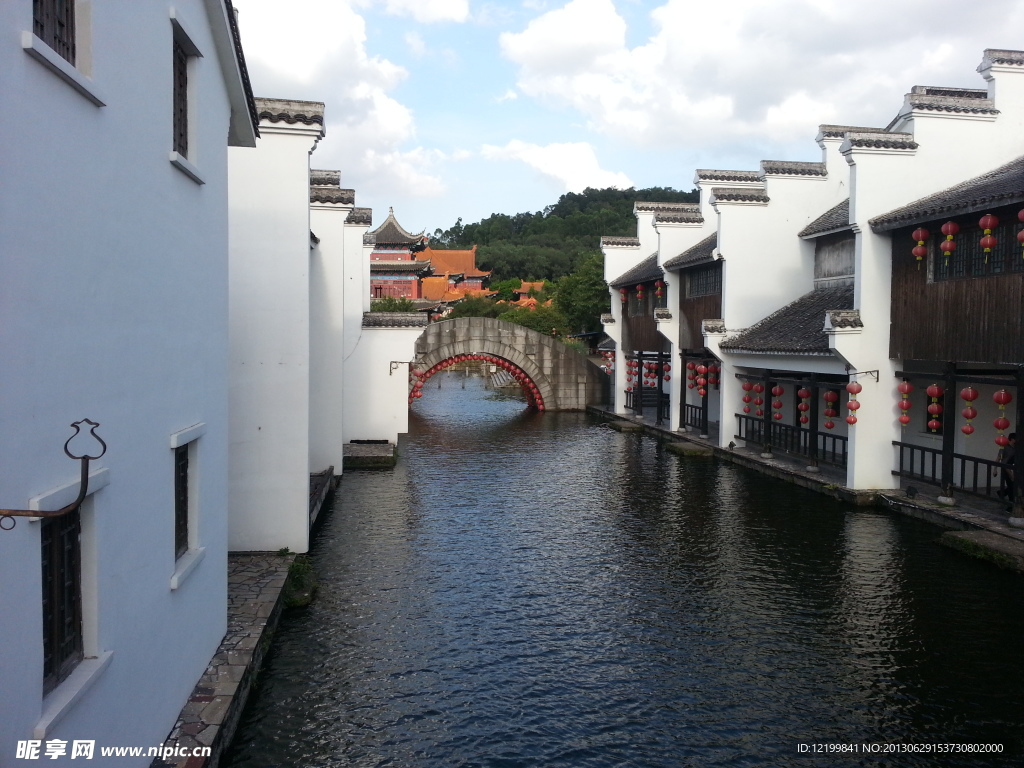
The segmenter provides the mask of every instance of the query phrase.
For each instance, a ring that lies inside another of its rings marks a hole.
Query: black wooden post
[[[707,438],[709,433],[708,430],[709,419],[708,414],[708,402],[710,387],[710,372],[706,372],[704,375],[706,382],[703,388],[704,394],[701,398],[701,416],[699,437],[703,438]],[[704,363],[705,367],[709,367],[706,361]]]
[[[762,416],[762,457],[770,456],[772,452],[771,431],[772,427],[771,410],[770,406],[772,382],[771,381],[772,373],[770,369],[765,371],[763,381],[764,393],[763,391]]]
[[[955,397],[956,378],[955,373],[955,362],[946,362],[943,382],[945,393],[941,435],[942,439],[941,472],[940,485],[943,495],[948,498],[952,497],[954,466],[954,455],[956,420],[954,415],[956,402]]]
[[[1012,428],[1018,436],[1015,447],[1015,454],[1013,472],[1014,501],[1012,506],[1011,517],[1019,518],[1024,517],[1024,462],[1020,457],[1020,434],[1021,428],[1024,423],[1024,367],[1018,367],[1015,376],[1017,406],[1016,411],[1016,421]]]
[[[637,386],[634,391],[636,396],[634,402],[634,413],[642,419],[643,417],[643,400],[644,396],[643,373],[643,369],[644,361],[642,353],[637,353],[636,359],[639,366],[635,369],[637,373],[636,378]]]
[[[656,361],[657,386],[656,409],[656,425],[663,425],[662,410],[663,382],[663,370],[662,366],[664,361],[664,357],[663,353],[658,351]]]
[[[810,418],[809,451],[810,466],[817,470],[819,465],[819,451],[818,447],[819,437],[819,412],[820,408],[819,403],[821,395],[818,384],[818,378],[816,374],[812,374],[809,384],[809,388],[812,396],[811,399],[809,418]]]

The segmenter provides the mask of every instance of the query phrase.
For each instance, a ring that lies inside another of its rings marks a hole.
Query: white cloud
[[[704,0],[668,0],[650,12],[655,32],[645,43],[631,48],[626,45],[626,23],[611,0],[574,0],[534,18],[519,32],[500,36],[502,54],[518,66],[517,90],[552,106],[569,106],[585,116],[591,129],[648,146],[731,145],[740,140],[786,142],[811,140],[820,122],[886,125],[902,104],[902,94],[917,83],[985,87],[973,72],[985,47],[1014,47],[1005,30],[1024,25],[1024,4],[1016,0],[992,0],[984,14],[964,14],[957,0],[906,0],[897,13],[890,0],[861,0],[853,5],[823,0],[731,0],[726,4]],[[956,18],[957,38],[950,42],[948,20]],[[965,49],[961,39],[987,41],[973,49]]]
[[[366,49],[366,29],[364,19],[342,0],[234,0],[240,9],[239,22],[244,48],[256,95],[325,101],[327,139],[322,142],[313,161],[314,165],[343,168],[345,182],[365,191],[401,187],[406,194],[432,196],[444,189],[440,178],[432,173],[439,157],[415,145],[416,131],[413,112],[389,94],[408,74],[405,69],[381,57],[370,56]]]
[[[634,185],[625,174],[601,169],[592,145],[584,142],[568,143],[556,143],[542,146],[513,139],[503,147],[485,145],[481,151],[482,156],[488,159],[518,160],[528,165],[543,175],[559,182],[566,191],[581,192],[587,187],[602,188],[609,187],[628,188]]]
[[[464,22],[469,18],[469,0],[385,0],[385,10],[388,14],[400,16],[410,16],[417,21],[423,23],[428,23],[445,21]],[[359,4],[364,7],[370,6],[371,2],[367,0],[360,0]],[[378,0],[372,4],[378,4]]]
[[[412,55],[417,58],[424,56],[427,50],[427,46],[421,35],[413,30],[405,34],[403,39],[407,48]]]
[[[518,96],[517,92],[513,89],[508,89],[500,96],[496,97],[495,101],[499,103],[516,100]]]

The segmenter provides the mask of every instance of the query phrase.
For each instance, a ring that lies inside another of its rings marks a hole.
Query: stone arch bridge
[[[460,318],[431,323],[416,341],[411,399],[429,376],[455,362],[470,359],[487,361],[506,369],[522,386],[529,403],[541,410],[584,410],[587,405],[604,403],[608,384],[608,376],[599,367],[556,339],[519,325],[490,318]]]

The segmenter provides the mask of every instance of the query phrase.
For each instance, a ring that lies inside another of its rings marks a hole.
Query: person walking
[[[997,493],[998,497],[1008,502],[1008,511],[1012,511],[1015,495],[1016,433],[1009,433],[1008,438],[1008,444],[1000,449],[997,459],[1001,465],[1001,487]]]

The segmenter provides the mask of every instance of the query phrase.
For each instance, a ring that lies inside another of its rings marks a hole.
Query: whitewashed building
[[[765,161],[757,171],[698,171],[695,180],[701,191],[701,212],[691,223],[703,238],[676,255],[659,248],[653,260],[662,274],[632,274],[648,296],[660,279],[667,294],[656,328],[671,345],[671,363],[694,366],[677,373],[705,379],[703,398],[688,387],[664,418],[673,428],[708,429],[722,446],[750,443],[805,458],[811,467],[824,462],[845,468],[847,487],[858,489],[897,487],[899,474],[991,496],[994,460],[992,416],[1008,410],[982,401],[1004,391],[1017,397],[1024,350],[1005,340],[1019,338],[1022,265],[1007,256],[1020,227],[1015,206],[1024,196],[1020,175],[1024,113],[1024,52],[988,49],[979,68],[983,89],[914,86],[894,120],[886,127],[821,126],[817,139],[823,155],[820,163]],[[958,395],[964,384],[979,389],[974,402],[981,414],[965,435],[955,396],[944,403],[948,418],[935,420],[925,406],[940,404],[922,394],[930,382]],[[650,257],[651,241],[638,221],[638,239],[604,239],[609,276]],[[958,251],[950,260],[939,247],[945,218],[960,232]],[[918,388],[917,410],[903,414],[897,387],[904,380]],[[979,245],[986,211],[999,221],[990,257]],[[915,227],[931,229],[919,263],[910,255]],[[621,310],[613,289],[613,315],[606,327],[622,348]],[[621,393],[628,373],[618,361],[616,388]]]
[[[0,86],[5,106],[0,112],[0,264],[0,345],[6,373],[0,383],[0,508],[51,511],[74,499],[79,489],[79,465],[62,452],[73,422],[91,418],[107,452],[92,464],[87,497],[79,509],[56,519],[1,518],[0,548],[0,765],[14,765],[18,746],[40,741],[70,759],[75,739],[103,746],[160,744],[224,634],[226,597],[228,422],[228,203],[227,146],[252,147],[257,135],[251,96],[233,13],[223,0],[128,3],[11,0],[0,4]],[[99,453],[100,445],[84,434],[69,446],[71,453]],[[143,765],[150,758],[122,758],[119,765]]]

